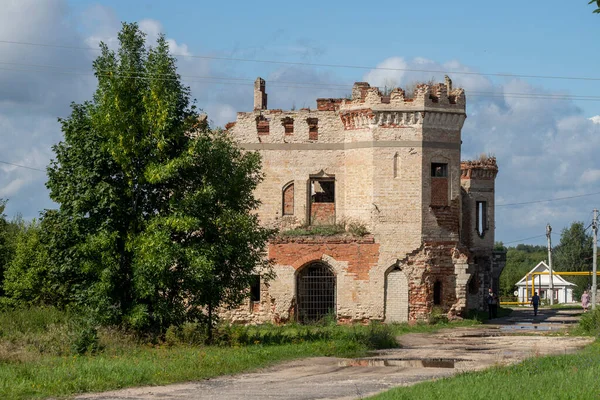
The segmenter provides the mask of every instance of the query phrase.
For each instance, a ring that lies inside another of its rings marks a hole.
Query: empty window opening
[[[479,292],[479,282],[476,276],[473,276],[469,281],[468,286],[468,290],[469,294],[473,295],[477,295]]]
[[[431,166],[431,176],[434,177],[447,177],[448,175],[448,164],[446,163],[432,163]]]
[[[284,133],[287,135],[292,135],[294,132],[294,122],[293,118],[289,117],[287,117],[282,119],[282,124],[284,128]]]
[[[282,192],[283,202],[282,201],[283,206],[282,215],[294,215],[294,182],[289,183],[284,187]]]
[[[312,224],[331,225],[335,223],[335,180],[330,178],[324,179],[320,178],[310,179],[310,223]]]
[[[250,289],[250,300],[254,302],[259,302],[260,300],[260,275],[253,275],[252,278]]]
[[[269,120],[260,114],[256,119],[256,121],[257,131],[259,135],[268,135],[269,133]]]
[[[321,262],[313,262],[301,270],[297,277],[297,317],[299,322],[304,323],[316,322],[329,315],[335,316],[336,310],[336,305],[335,301],[336,293],[336,278],[334,274],[328,266]]]
[[[449,187],[447,178],[448,174],[448,164],[444,163],[431,163],[431,197],[430,204],[433,206],[448,206],[448,187]]]
[[[318,140],[318,119],[316,118],[307,118],[307,122],[309,129],[309,140]]]
[[[393,158],[393,177],[396,178],[398,177],[399,171],[399,157],[398,153],[396,153]]]
[[[442,284],[439,280],[434,283],[433,293],[433,297],[434,305],[441,305],[442,301]]]
[[[487,201],[476,201],[476,228],[479,236],[483,238],[485,234],[488,229],[487,218]]]

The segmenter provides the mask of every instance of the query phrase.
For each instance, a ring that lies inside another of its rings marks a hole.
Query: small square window
[[[431,176],[434,177],[447,177],[448,175],[448,164],[446,163],[431,163]]]

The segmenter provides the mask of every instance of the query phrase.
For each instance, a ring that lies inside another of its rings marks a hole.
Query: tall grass
[[[76,314],[59,311],[53,308],[31,308],[0,313],[0,399],[18,399],[39,398],[113,389],[139,385],[155,385],[202,379],[220,375],[237,373],[274,364],[281,361],[313,356],[357,357],[366,355],[370,350],[397,347],[396,336],[409,332],[426,332],[450,326],[475,324],[474,320],[454,324],[442,323],[436,325],[420,324],[415,325],[401,324],[337,325],[334,320],[312,325],[292,324],[277,326],[267,324],[258,326],[218,325],[214,336],[217,344],[205,346],[202,327],[192,323],[169,329],[164,338],[149,340],[115,329],[104,328],[96,330],[86,319]]]

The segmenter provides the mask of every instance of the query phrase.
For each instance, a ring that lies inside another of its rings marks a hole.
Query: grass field
[[[41,398],[143,385],[154,385],[196,380],[255,369],[286,360],[314,356],[332,356],[351,357],[362,356],[372,349],[394,346],[394,336],[410,332],[427,332],[450,326],[466,326],[480,323],[476,320],[467,320],[450,324],[384,325],[380,324],[344,326],[329,324],[305,326],[297,325],[245,327],[241,326],[220,326],[216,333],[221,345],[190,345],[185,342],[194,342],[192,334],[172,332],[163,340],[150,342],[116,330],[105,329],[98,331],[99,342],[94,346],[86,346],[90,330],[76,318],[52,308],[34,308],[0,313],[0,399],[18,399]],[[83,348],[93,349],[83,354],[78,354],[84,343]]]

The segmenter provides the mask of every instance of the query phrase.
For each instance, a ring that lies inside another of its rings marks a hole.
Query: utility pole
[[[592,309],[593,311],[596,307],[597,278],[596,276],[597,272],[597,243],[598,221],[598,210],[594,208],[593,213],[593,220],[592,224],[593,230],[593,261],[592,284]]]
[[[554,292],[553,275],[552,258],[551,235],[552,228],[551,228],[550,224],[547,224],[546,230],[546,234],[548,243],[548,250],[549,272],[549,276],[550,282],[549,286],[550,298],[550,304],[553,305],[554,303]],[[540,277],[540,282],[541,280],[541,275]]]

